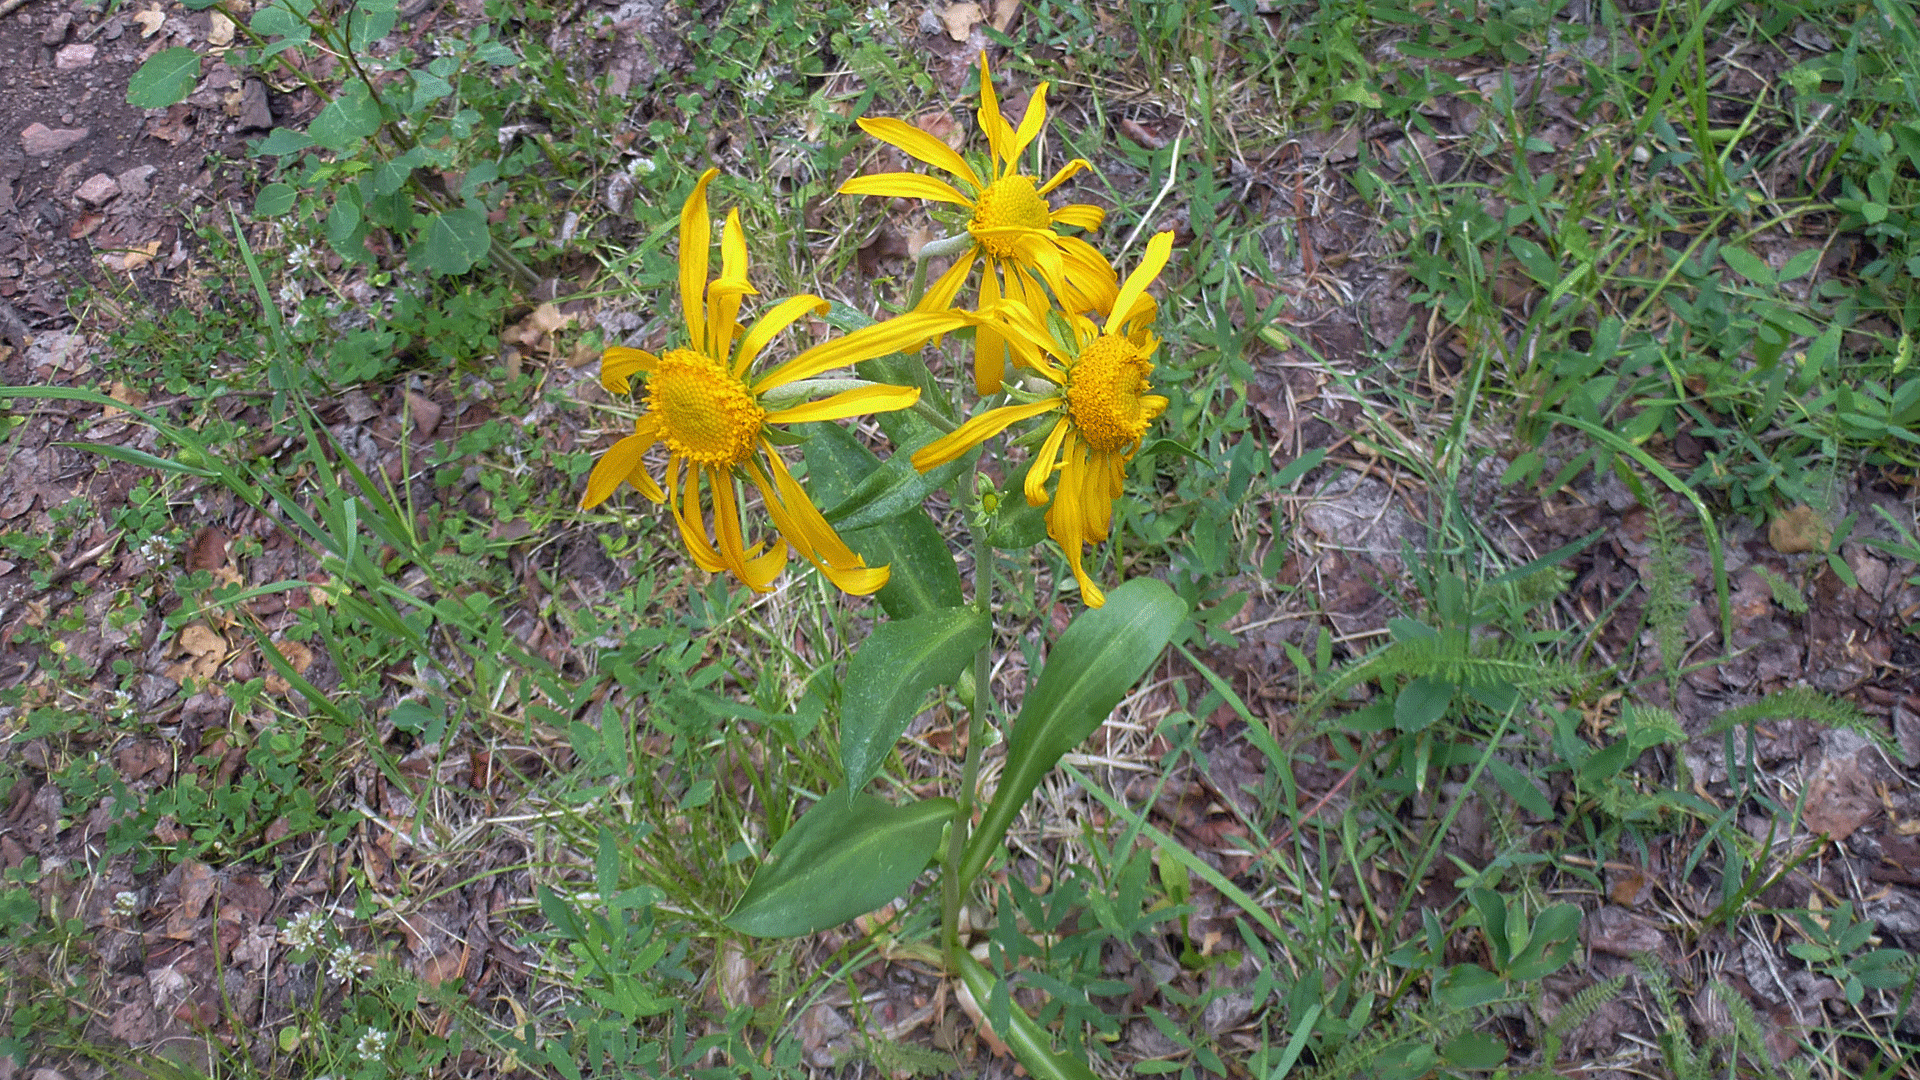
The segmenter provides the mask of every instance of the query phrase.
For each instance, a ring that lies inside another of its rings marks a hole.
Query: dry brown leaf
[[[229,538],[222,530],[213,526],[205,526],[195,535],[189,547],[187,566],[190,571],[211,571],[226,564]]]
[[[128,387],[123,381],[115,380],[109,384],[109,397],[123,404],[135,407],[143,405],[147,399],[145,393]],[[112,406],[103,406],[100,420],[108,420],[123,414],[125,410]]]
[[[311,666],[314,658],[311,649],[302,642],[291,640],[275,641],[275,648],[297,675],[303,676]],[[265,689],[270,693],[284,695],[291,691],[290,683],[275,669],[268,672],[264,678]]]
[[[1002,33],[1007,33],[1018,10],[1021,0],[998,0],[994,5],[991,20],[994,29]]]
[[[157,256],[160,246],[160,240],[155,240],[146,244],[123,250],[109,253],[103,256],[103,261],[108,268],[120,272],[129,272],[142,268],[152,262]]]
[[[575,320],[575,316],[561,313],[555,304],[548,302],[540,305],[524,319],[524,324],[532,327],[544,334],[550,335],[571,325]]]
[[[161,29],[165,21],[165,15],[159,8],[155,7],[138,12],[132,16],[132,20],[140,26],[142,38],[151,38]]]
[[[178,639],[178,645],[181,651],[194,657],[215,656],[224,656],[227,649],[227,642],[221,636],[203,623],[192,623],[183,628]]]
[[[975,26],[985,20],[986,16],[979,4],[969,1],[949,5],[940,15],[950,38],[956,42],[965,43],[969,38]]]
[[[1831,530],[1817,511],[1805,504],[1799,504],[1775,517],[1768,527],[1768,542],[1776,551],[1787,554],[1806,552],[1826,551],[1831,542]]]
[[[223,13],[217,10],[212,13],[207,40],[208,44],[213,47],[216,52],[223,51],[231,45],[235,30],[235,23]]]
[[[947,112],[931,111],[916,116],[913,120],[915,126],[945,143],[951,148],[957,151],[961,149],[966,139],[967,131]]]

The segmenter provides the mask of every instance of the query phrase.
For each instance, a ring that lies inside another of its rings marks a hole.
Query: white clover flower
[[[370,1062],[378,1060],[384,1056],[391,1041],[391,1033],[370,1026],[356,1043],[356,1055],[363,1061]]]
[[[889,0],[874,0],[867,7],[862,17],[866,29],[873,34],[882,34],[890,28],[892,19]]]
[[[772,92],[774,81],[774,75],[772,71],[763,69],[750,74],[741,80],[740,88],[744,96],[755,98],[763,98]]]
[[[125,917],[130,917],[136,912],[139,902],[138,894],[132,891],[122,891],[116,892],[111,909],[116,916]],[[118,696],[122,698],[126,696],[124,692],[119,692]]]
[[[156,534],[146,539],[137,550],[137,554],[147,562],[157,564],[169,554],[172,546],[170,541],[163,534]]]
[[[336,981],[344,982],[349,980],[365,966],[353,948],[342,942],[329,952],[327,969],[330,977]]]
[[[320,945],[324,923],[322,913],[317,909],[310,909],[295,916],[281,932],[280,937],[281,943],[297,951],[311,951]]]
[[[290,268],[296,272],[307,273],[315,272],[321,268],[320,261],[309,244],[301,242],[290,246],[287,252],[287,261]]]

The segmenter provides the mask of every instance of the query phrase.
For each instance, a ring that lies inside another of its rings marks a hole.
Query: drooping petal
[[[1008,159],[1017,162],[1042,128],[1047,114],[1046,99],[1049,83],[1043,82],[1034,90],[1027,108],[1008,148]]]
[[[1049,535],[1060,545],[1081,590],[1083,599],[1091,608],[1104,605],[1104,595],[1087,574],[1083,565],[1083,549],[1085,545],[1084,507],[1080,499],[1087,447],[1080,439],[1074,439],[1068,444],[1058,489],[1047,517]]]
[[[765,422],[786,424],[834,420],[877,412],[894,411],[912,406],[920,398],[919,388],[888,385],[871,385],[841,392],[820,400],[804,403],[770,413],[765,418]]]
[[[863,559],[851,551],[813,504],[805,491],[786,468],[783,459],[769,449],[765,456],[766,476],[757,467],[753,471],[755,483],[760,486],[767,509],[776,526],[794,548],[816,565],[837,588],[854,595],[866,595],[884,586],[889,576],[889,567],[867,567]]]
[[[1101,207],[1090,204],[1070,204],[1051,211],[1050,222],[1057,225],[1065,225],[1079,228],[1089,231],[1097,230],[1104,221],[1105,212]]]
[[[739,330],[737,318],[742,296],[757,295],[757,291],[747,279],[748,255],[738,210],[729,210],[722,236],[722,275],[708,287],[707,337],[705,347],[707,355],[724,361]]]
[[[968,184],[977,192],[985,186],[971,165],[959,154],[944,142],[919,128],[895,118],[860,118],[857,122],[861,128],[871,136],[897,148],[917,160],[950,173]]]
[[[930,443],[913,453],[910,461],[917,470],[924,472],[958,458],[968,450],[999,433],[1012,424],[1065,406],[1065,398],[1053,397],[1030,403],[998,407],[971,418],[954,431]]]
[[[762,376],[749,386],[752,393],[759,394],[787,383],[813,377],[829,370],[894,352],[916,350],[933,338],[969,324],[970,316],[954,312],[922,312],[914,311],[859,329],[836,339],[813,346]]]
[[[917,173],[895,172],[852,177],[837,190],[841,194],[924,199],[972,207],[973,201],[951,185],[937,178]]]
[[[1170,259],[1174,236],[1172,230],[1156,234],[1150,241],[1140,263],[1121,286],[1104,329],[1107,334],[1118,334],[1122,325],[1132,311],[1137,299],[1164,268]]]
[[[682,208],[679,225],[679,247],[678,261],[680,298],[683,315],[692,342],[697,348],[706,340],[704,311],[711,239],[711,225],[708,214],[707,187],[720,170],[713,168],[703,173]]]
[[[1007,352],[1007,346],[1002,336],[991,322],[980,322],[975,328],[975,354],[973,371],[977,394],[983,396],[997,392],[1002,389]],[[995,267],[990,261],[980,284],[978,306],[984,310],[1000,300],[999,285]]]
[[[715,551],[710,540],[701,503],[700,480],[703,469],[695,463],[687,462],[685,470],[683,485],[673,485],[674,477],[670,474],[668,488],[675,495],[670,504],[684,544],[696,566],[709,573],[721,573],[727,568],[720,555]]]
[[[629,392],[631,377],[635,374],[650,374],[657,363],[657,357],[653,354],[640,349],[621,346],[613,346],[604,350],[601,359],[600,381],[604,388],[613,393],[624,394]]]
[[[1015,135],[1001,114],[997,96],[992,83],[985,51],[980,54],[980,86],[981,102],[977,115],[980,127],[987,136],[996,179],[1010,172],[1012,156],[1007,152]]]
[[[731,571],[754,591],[767,592],[772,582],[772,577],[762,577],[749,562],[749,555],[760,556],[760,545],[756,544],[750,553],[746,546],[741,524],[736,486],[731,476],[720,470],[711,470],[709,476],[713,489],[715,532],[721,556]]]
[[[916,311],[935,312],[945,311],[951,308],[959,291],[964,285],[978,257],[978,248],[969,248],[951,267],[932,283],[915,309]]]
[[[1024,494],[1029,506],[1039,506],[1046,502],[1048,498],[1045,485],[1057,469],[1061,447],[1071,428],[1071,420],[1064,414],[1057,422],[1040,448],[1029,469],[1024,484]]]
[[[828,302],[816,296],[802,294],[784,300],[763,314],[748,330],[742,341],[732,366],[732,374],[738,378],[744,378],[759,354],[773,337],[810,312],[817,316],[826,314],[830,306]]]
[[[1056,237],[1054,247],[1062,259],[1065,291],[1062,302],[1070,313],[1077,314],[1093,311],[1107,311],[1117,295],[1118,280],[1112,265],[1100,251],[1080,237]]]
[[[1037,189],[1036,193],[1044,197],[1072,177],[1080,172],[1091,168],[1090,163],[1085,159],[1077,158],[1070,161]]]
[[[645,471],[643,459],[646,452],[658,439],[653,433],[642,434],[636,424],[636,433],[619,440],[603,454],[590,473],[587,487],[580,504],[582,510],[590,509],[607,500],[618,488],[621,483],[638,477],[640,481],[635,483],[644,492],[650,488],[649,497],[654,498],[659,490]]]

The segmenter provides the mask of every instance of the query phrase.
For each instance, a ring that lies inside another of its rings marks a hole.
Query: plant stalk
[[[971,829],[984,741],[985,721],[992,702],[990,683],[991,634],[987,643],[976,652],[973,663],[973,694],[969,707],[968,736],[961,785],[958,794],[959,808],[950,832],[947,858],[942,873],[942,944],[950,971],[958,972],[963,945],[959,936],[959,917],[972,881],[960,874]],[[978,495],[970,490],[965,503],[973,550],[974,604],[976,611],[990,619],[993,578],[993,555],[985,526],[977,521]]]
[[[914,272],[906,306],[908,310],[915,310],[924,296],[927,273],[927,263],[933,258],[955,256],[967,250],[975,242],[969,233],[962,233],[955,236],[941,238],[924,244],[914,256]]]

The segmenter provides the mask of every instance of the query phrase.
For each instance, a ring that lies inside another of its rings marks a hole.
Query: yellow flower
[[[989,143],[991,169],[987,180],[943,141],[897,118],[861,118],[858,122],[867,133],[918,160],[954,174],[967,192],[935,177],[916,173],[891,173],[854,177],[841,186],[839,193],[926,199],[961,206],[970,212],[967,228],[974,245],[928,289],[917,310],[942,311],[950,308],[978,261],[985,261],[977,307],[988,308],[1004,297],[1040,311],[1050,306],[1046,289],[1070,312],[1083,312],[1112,303],[1117,275],[1106,258],[1084,240],[1056,233],[1062,224],[1092,231],[1103,222],[1104,210],[1089,204],[1069,204],[1054,210],[1044,197],[1090,164],[1075,158],[1043,184],[1019,171],[1019,159],[1045,124],[1047,83],[1040,84],[1016,130],[1001,115],[984,52],[980,59],[981,107],[976,115]],[[996,392],[1001,386],[1007,348],[996,330],[985,326],[976,330],[975,383],[980,394]]]
[[[626,394],[635,374],[645,380],[645,410],[635,421],[634,432],[605,451],[588,478],[582,509],[599,505],[627,481],[655,502],[668,501],[693,562],[707,572],[729,571],[756,591],[766,591],[785,567],[789,545],[846,592],[864,596],[887,582],[888,567],[870,567],[845,544],[790,473],[769,436],[770,425],[822,421],[910,407],[920,396],[916,388],[865,384],[807,402],[808,381],[829,370],[904,349],[914,349],[966,322],[955,314],[910,313],[810,348],[755,378],[751,368],[773,338],[805,314],[824,313],[829,305],[817,296],[797,295],[774,306],[742,333],[738,315],[743,296],[757,294],[747,279],[747,249],[737,210],[729,213],[722,236],[720,277],[707,281],[711,228],[705,191],[718,169],[702,174],[680,217],[679,292],[688,341],[657,356],[639,349],[615,346],[603,352],[601,381],[612,392]],[[758,491],[776,530],[784,540],[748,542],[742,523],[740,490],[749,484]],[[643,458],[659,442],[669,451],[661,483],[648,473]],[[703,490],[711,495],[711,526],[708,515]]]
[[[913,454],[911,463],[922,472],[952,460],[1018,421],[1054,413],[1056,418],[1028,472],[1023,490],[1030,506],[1047,502],[1046,484],[1058,472],[1058,481],[1047,516],[1049,535],[1063,548],[1088,606],[1102,606],[1104,595],[1082,568],[1082,547],[1104,541],[1110,533],[1113,500],[1121,493],[1126,464],[1137,451],[1146,428],[1167,409],[1168,398],[1147,392],[1153,365],[1149,359],[1159,344],[1150,331],[1158,307],[1145,290],[1169,261],[1174,234],[1165,231],[1152,238],[1141,263],[1120,287],[1102,326],[1076,312],[1065,316],[1073,341],[1058,340],[1049,324],[1052,311],[1005,303],[981,316],[999,320],[1008,342],[1036,372],[1059,387],[1058,393],[1037,400],[990,409]]]

